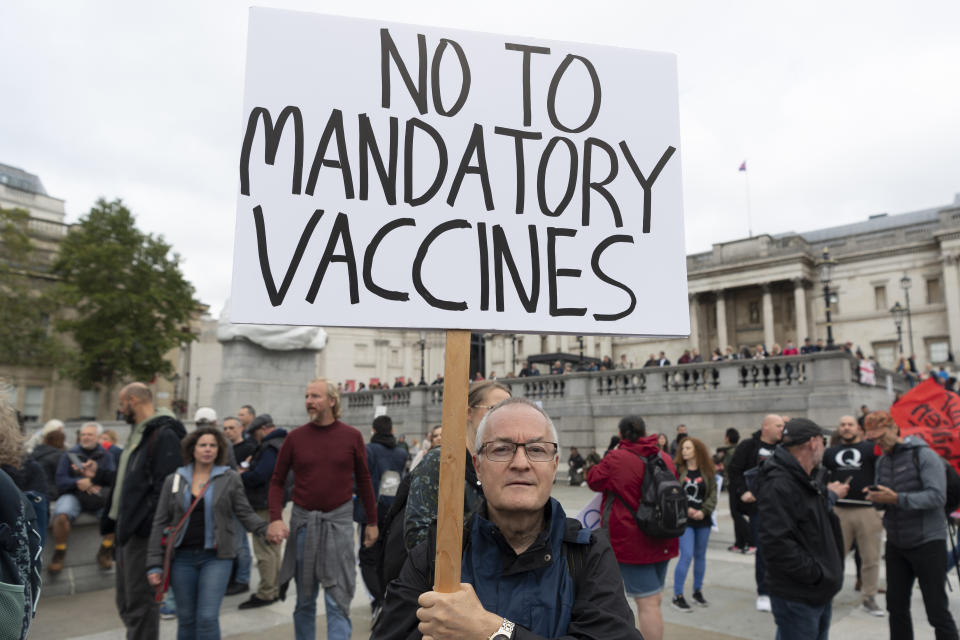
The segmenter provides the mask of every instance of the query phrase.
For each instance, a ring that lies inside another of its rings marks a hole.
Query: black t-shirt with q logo
[[[846,481],[847,477],[851,478],[847,497],[838,501],[839,506],[873,506],[864,499],[863,489],[868,486],[874,484],[876,456],[874,443],[867,441],[858,443],[852,444],[841,444],[830,447],[824,452],[823,465],[830,473],[829,481]]]

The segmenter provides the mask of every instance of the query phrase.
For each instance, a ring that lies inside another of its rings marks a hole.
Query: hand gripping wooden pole
[[[444,593],[453,593],[459,590],[462,546],[467,404],[469,380],[470,332],[466,330],[447,330],[446,335],[442,421],[443,434],[440,467],[434,590]]]

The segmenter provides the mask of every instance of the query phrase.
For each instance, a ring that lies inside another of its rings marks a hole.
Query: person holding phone
[[[885,615],[885,611],[876,601],[878,590],[883,525],[880,513],[864,496],[864,489],[874,482],[876,469],[875,443],[864,441],[862,431],[854,416],[841,416],[837,432],[839,443],[826,449],[823,459],[823,466],[830,472],[829,480],[846,482],[849,486],[847,496],[838,500],[834,509],[842,528],[844,557],[848,554],[855,542],[861,559],[861,567],[859,584],[863,594],[862,606],[867,613],[879,617]]]
[[[165,570],[169,572],[170,582],[176,606],[179,638],[220,638],[219,611],[227,586],[237,546],[235,536],[245,534],[233,527],[235,517],[245,529],[264,537],[268,524],[255,514],[246,497],[239,474],[225,465],[227,442],[218,428],[203,426],[183,438],[182,453],[185,464],[165,479],[154,518],[147,553],[147,580],[155,589],[163,584]],[[173,561],[165,567],[165,545],[173,545]]]
[[[52,526],[55,543],[55,551],[47,570],[52,574],[57,574],[63,569],[72,522],[83,512],[100,515],[109,501],[109,488],[113,483],[116,469],[114,459],[98,441],[103,429],[98,422],[87,422],[80,428],[78,444],[70,448],[60,460],[55,475],[55,479],[59,496],[54,504]],[[114,536],[110,534],[104,536],[96,557],[99,567],[104,570],[112,569]]]
[[[866,437],[884,452],[877,462],[876,481],[863,492],[863,497],[884,510],[883,522],[887,535],[884,553],[887,583],[886,603],[891,638],[913,638],[913,627],[910,609],[915,583],[920,589],[928,622],[935,630],[936,638],[958,638],[958,631],[950,609],[945,584],[947,521],[944,509],[946,501],[946,475],[943,459],[919,436],[902,436],[891,414],[885,411],[877,411],[869,414],[864,421]]]

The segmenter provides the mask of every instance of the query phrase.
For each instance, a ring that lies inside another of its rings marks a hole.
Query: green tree
[[[138,231],[133,214],[119,200],[107,201],[101,198],[70,232],[62,244],[53,272],[61,278],[56,290],[63,303],[72,311],[57,323],[57,328],[72,336],[77,348],[65,371],[82,388],[97,385],[110,385],[129,378],[148,381],[156,375],[171,376],[174,367],[163,356],[172,348],[196,338],[189,330],[189,318],[197,308],[192,285],[184,278],[179,266],[180,258],[162,238]]]
[[[0,209],[0,307],[3,311],[3,320],[0,324],[0,363],[17,366],[51,366],[57,364],[62,356],[61,344],[50,331],[51,319],[57,308],[56,300],[50,294],[51,277],[48,264],[44,263],[28,233],[29,214],[25,209]]]

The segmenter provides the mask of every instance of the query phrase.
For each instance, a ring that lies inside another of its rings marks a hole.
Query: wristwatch
[[[499,629],[495,633],[490,636],[489,640],[512,640],[514,633],[514,623],[504,618]]]

